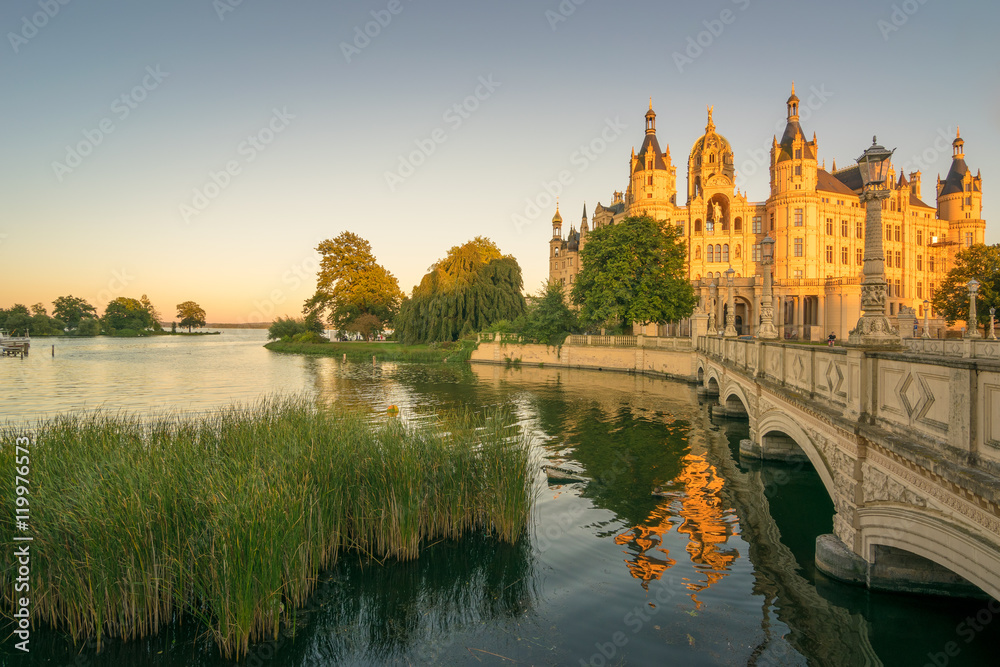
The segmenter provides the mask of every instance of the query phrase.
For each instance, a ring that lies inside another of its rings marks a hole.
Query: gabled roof
[[[823,169],[817,169],[817,183],[816,190],[821,191],[829,192],[856,197],[857,193],[836,177]]]
[[[929,205],[920,200],[911,190],[910,194],[909,201],[910,206],[918,208],[923,208],[932,210],[936,210],[935,207]]]

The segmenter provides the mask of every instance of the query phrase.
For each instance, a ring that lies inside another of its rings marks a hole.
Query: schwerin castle
[[[597,205],[589,222],[585,206],[579,229],[571,226],[565,239],[557,206],[549,252],[549,280],[572,286],[581,267],[579,253],[590,231],[628,217],[645,215],[675,226],[687,249],[687,272],[700,298],[700,309],[709,315],[708,331],[724,329],[728,289],[725,272],[734,269],[734,307],[737,333],[756,334],[763,286],[760,242],[766,235],[775,239],[773,270],[774,323],[782,337],[819,340],[831,333],[844,340],[860,316],[865,210],[858,198],[863,186],[858,165],[828,171],[819,164],[817,138],[807,139],[799,122],[799,100],[793,89],[787,103],[787,122],[782,138],[773,140],[770,152],[770,195],[765,202],[751,202],[735,188],[734,153],[727,139],[716,131],[710,107],[705,133],[695,141],[687,160],[686,205],[678,205],[676,172],[669,150],[662,152],[656,136],[653,102],[645,115],[645,138],[638,152],[632,149],[626,193],[615,192],[610,206]],[[957,250],[984,242],[985,223],[981,216],[982,182],[979,173],[973,176],[964,159],[964,141],[956,135],[950,171],[936,182],[936,207],[922,201],[921,172],[897,175],[890,165],[890,197],[884,201],[882,218],[886,280],[889,286],[888,316],[909,326],[914,318],[922,329],[925,305],[945,278]],[[642,327],[641,333],[650,335],[689,334],[690,322]],[[943,336],[947,323],[928,312],[930,336]]]

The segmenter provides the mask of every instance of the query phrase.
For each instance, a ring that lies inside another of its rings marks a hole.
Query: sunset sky
[[[347,229],[369,240],[377,257],[407,292],[448,248],[483,234],[519,260],[530,293],[544,281],[552,206],[546,184],[570,172],[559,198],[567,225],[626,186],[630,149],[642,143],[644,113],[652,96],[660,144],[669,144],[682,192],[687,153],[705,127],[706,105],[714,105],[714,122],[734,147],[739,186],[754,201],[768,197],[767,149],[784,127],[785,102],[794,79],[806,134],[817,133],[820,160],[846,167],[868,146],[874,133],[886,147],[896,147],[896,167],[924,172],[924,201],[934,204],[934,177],[947,173],[956,126],[961,126],[969,168],[983,172],[987,244],[1000,242],[1000,91],[999,4],[978,2],[851,0],[839,2],[728,0],[693,2],[569,0],[312,2],[249,0],[103,0],[7,0],[0,5],[1,155],[0,170],[0,307],[46,302],[70,293],[101,307],[113,297],[147,294],[168,321],[181,301],[198,301],[212,322],[269,321],[273,315],[296,314],[315,287],[316,244]]]

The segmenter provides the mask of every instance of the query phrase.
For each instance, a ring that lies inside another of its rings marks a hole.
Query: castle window
[[[761,216],[754,216],[752,219],[752,233],[757,234],[763,233],[762,232]]]
[[[774,232],[775,228],[775,217],[773,211],[770,215],[770,231]]]
[[[849,260],[849,252],[847,246],[841,248],[841,261],[842,265],[847,265]]]
[[[825,255],[827,263],[833,263],[834,251],[832,245],[827,245]]]
[[[935,259],[933,255],[928,257],[928,268],[930,272],[934,272],[935,270]]]
[[[702,222],[700,219],[696,219],[695,223],[694,224],[694,234],[699,235],[702,233]]]
[[[863,264],[863,250],[859,248],[860,249],[856,249],[856,264],[860,266]]]
[[[570,275],[569,277],[569,281],[572,285],[573,281],[573,275]]]
[[[859,220],[856,224],[856,238],[860,239],[864,238],[864,231],[863,222]]]
[[[965,235],[965,243],[966,247],[971,247],[973,244],[973,233],[968,231]]]
[[[832,218],[826,218],[826,235],[833,235],[834,225]]]
[[[648,170],[652,170],[653,166],[653,161],[651,160],[649,160],[647,164],[647,168]]]
[[[710,164],[714,164],[715,162],[715,157],[716,157],[713,153],[709,158],[709,162]]]
[[[711,243],[707,247],[707,262],[711,263],[714,262],[714,247]]]
[[[736,259],[740,259],[741,257],[741,244],[740,246],[739,244],[735,246],[735,251],[734,249]]]
[[[802,172],[802,170],[801,166],[796,165],[794,169],[794,175],[797,176],[801,176]]]
[[[695,259],[700,261],[701,257],[701,248],[702,247],[698,246],[695,249]]]
[[[722,247],[722,253],[720,261],[725,262],[729,262],[729,245],[725,243]]]
[[[922,300],[923,296],[923,286],[922,281],[918,281],[916,286],[917,292],[917,298]],[[921,305],[921,315],[922,313],[922,309],[923,307]]]
[[[794,238],[794,257],[803,257],[803,238]]]
[[[901,252],[896,250],[895,255],[895,264],[896,268],[902,268],[901,256]]]
[[[905,296],[904,293],[903,286],[900,279],[895,279],[895,290],[896,296],[901,298]]]
[[[916,233],[916,243],[919,247],[923,245],[923,231],[921,230],[917,230]]]
[[[728,221],[724,219],[721,223],[721,230],[724,231],[728,231],[729,227]]]
[[[895,227],[895,241],[899,242],[901,239],[901,228],[898,224]]]
[[[794,226],[799,227],[803,226],[803,208],[796,208],[794,212]]]
[[[933,301],[935,296],[935,285],[932,281],[929,286],[929,298],[932,302]]]
[[[916,267],[918,271],[919,271],[923,270],[923,266],[922,255],[918,254],[916,257]]]
[[[685,227],[683,222],[679,220],[676,224],[677,237],[678,236],[684,236],[685,234]]]
[[[892,227],[888,225],[886,225],[885,230],[885,238],[888,242],[892,240]]]
[[[754,262],[758,262],[762,261],[762,252],[760,244],[752,244],[752,259]]]
[[[648,178],[648,185],[651,186],[653,185],[653,177],[651,174]]]
[[[652,198],[652,193],[647,193],[647,198]]]
[[[849,227],[848,222],[845,218],[841,222],[841,236],[845,238],[849,236]]]
[[[798,269],[794,271],[794,278],[798,280],[804,279],[803,278],[803,271],[802,269]]]
[[[795,150],[795,159],[801,159],[802,157],[802,152],[801,148]]]
[[[558,257],[559,255],[559,249],[557,246],[554,250],[554,256]]]

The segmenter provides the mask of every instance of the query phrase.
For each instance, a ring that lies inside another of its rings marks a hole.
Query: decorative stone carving
[[[916,493],[878,469],[870,466],[866,466],[863,485],[863,495],[865,502],[896,502],[926,508],[928,504],[925,497]]]

